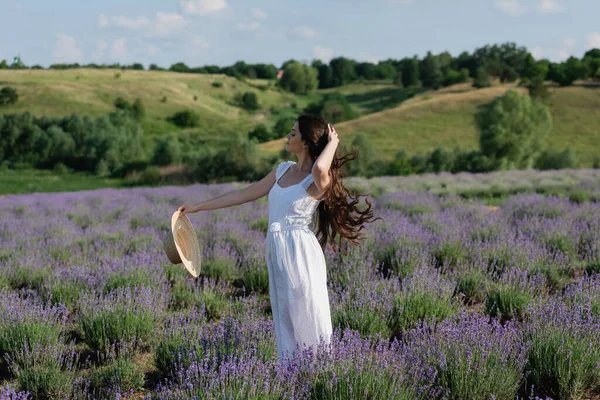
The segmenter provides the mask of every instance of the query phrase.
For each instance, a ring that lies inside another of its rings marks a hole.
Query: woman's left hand
[[[328,142],[334,140],[339,142],[339,140],[337,132],[336,132],[334,127],[330,124],[328,124]]]

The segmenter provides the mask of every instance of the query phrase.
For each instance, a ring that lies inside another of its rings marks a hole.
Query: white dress
[[[282,188],[279,184],[279,180],[294,162],[288,161],[279,164],[276,170],[276,182],[268,194],[269,214],[269,227],[266,240],[266,256],[269,278],[269,291],[280,363],[287,356],[291,358],[296,356],[295,350],[297,342],[301,351],[306,346],[318,344],[322,336],[324,342],[330,344],[332,327],[329,298],[327,289],[325,257],[316,236],[309,226],[313,221],[317,207],[322,200],[315,200],[307,192],[308,187],[313,183],[312,173],[297,184]]]

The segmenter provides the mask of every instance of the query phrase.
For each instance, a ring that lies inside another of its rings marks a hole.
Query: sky
[[[359,61],[377,62],[383,60],[425,55],[429,50],[436,54],[447,50],[454,56],[490,44],[512,42],[529,49],[535,57],[561,61],[573,55],[579,58],[590,48],[600,48],[600,0],[245,0],[0,0],[0,59],[11,61],[18,54],[26,65],[38,64],[47,67],[54,63],[143,63],[146,67],[152,63],[165,67],[181,61],[190,66],[214,65],[227,66],[241,60],[250,63],[271,63],[279,66],[289,58],[307,62],[317,59],[327,62],[332,58],[342,56]]]

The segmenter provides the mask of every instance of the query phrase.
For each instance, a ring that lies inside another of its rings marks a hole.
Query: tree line
[[[184,62],[177,62],[166,69],[151,63],[149,70],[207,74],[222,74],[243,79],[277,79],[280,71],[284,71],[281,77],[281,87],[296,93],[305,93],[314,89],[332,88],[359,81],[375,81],[379,80],[392,81],[407,87],[421,86],[434,89],[466,81],[470,78],[485,83],[487,77],[497,79],[503,82],[511,82],[522,79],[528,82],[549,80],[563,86],[568,85],[579,79],[600,79],[600,49],[592,49],[586,52],[581,59],[573,56],[563,62],[555,63],[545,59],[536,60],[527,49],[509,41],[503,44],[487,45],[476,49],[471,53],[464,51],[455,58],[448,51],[436,55],[430,52],[422,58],[416,56],[399,59],[386,59],[377,63],[360,62],[344,57],[333,58],[327,64],[317,59],[307,64],[292,59],[284,62],[280,67],[266,63],[249,64],[243,61],[239,61],[229,66],[208,65],[196,67],[187,66]],[[51,64],[49,69],[96,68],[114,68],[138,70],[145,70],[144,64],[134,63],[130,65],[112,64],[87,64],[83,65],[75,64]],[[0,62],[0,68],[24,69],[28,68],[43,68],[39,65],[28,67],[16,56],[13,63],[9,65],[5,59]]]

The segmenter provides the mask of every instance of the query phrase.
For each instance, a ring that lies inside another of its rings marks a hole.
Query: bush
[[[320,103],[312,103],[306,108],[305,112],[311,113],[319,115],[331,123],[337,123],[353,119],[358,117],[357,113],[355,112],[345,96],[339,93],[335,93],[331,94],[326,94]]]
[[[5,87],[0,90],[0,105],[4,106],[5,105],[12,105],[17,103],[19,97],[15,88],[11,87]]]
[[[212,86],[216,88],[219,88],[223,86],[223,83],[218,81],[214,81],[216,82],[212,82]]]
[[[479,67],[477,70],[475,78],[473,83],[473,87],[479,88],[483,88],[490,87],[491,85],[491,80],[489,75],[487,71],[484,67]]]
[[[191,127],[195,127],[199,124],[200,116],[196,112],[189,110],[185,110],[176,113],[167,119],[169,121],[173,123],[177,126],[182,128]]]
[[[169,135],[169,136],[159,139],[156,144],[154,149],[152,158],[151,162],[156,165],[160,165],[161,166],[175,164],[181,162],[182,158],[182,149],[178,139],[175,135]]]
[[[286,90],[298,94],[305,94],[312,91],[318,87],[318,73],[316,69],[297,62],[290,62],[284,69],[284,74],[279,82],[281,87]]]
[[[464,68],[459,71],[450,69],[446,74],[443,81],[443,86],[448,86],[456,84],[461,83],[467,82],[469,78],[469,73],[468,69]]]
[[[290,132],[297,119],[296,117],[286,116],[278,119],[278,120],[273,128],[272,137],[271,135],[272,140],[284,137]]]
[[[241,100],[242,104],[243,107],[248,110],[256,110],[261,108],[258,102],[258,99],[256,93],[252,92],[248,92],[244,93]]]
[[[260,124],[248,133],[248,139],[255,139],[260,143],[266,142],[271,140],[272,138],[272,134],[268,130],[264,124]]]
[[[142,173],[139,178],[138,182],[143,185],[149,185],[151,186],[156,185],[160,182],[161,178],[160,169],[156,166],[148,166]]]
[[[535,164],[535,168],[539,170],[551,170],[558,169],[577,168],[578,162],[577,157],[575,152],[572,148],[568,147],[562,151],[544,151],[537,159]]]

